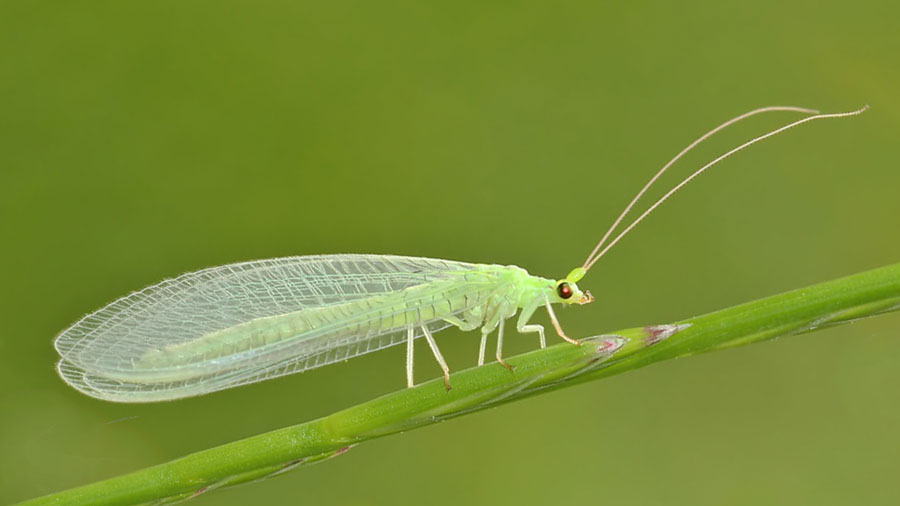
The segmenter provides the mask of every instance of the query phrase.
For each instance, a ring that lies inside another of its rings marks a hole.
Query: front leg
[[[544,299],[545,306],[551,319],[551,321],[555,328],[559,336],[568,342],[576,345],[581,346],[582,343],[571,338],[566,335],[562,329],[556,316],[548,299]]]

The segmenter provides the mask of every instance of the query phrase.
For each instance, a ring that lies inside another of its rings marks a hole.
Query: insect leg
[[[542,349],[546,347],[546,340],[543,326],[538,324],[526,324],[531,317],[536,309],[540,304],[540,300],[536,300],[529,304],[523,308],[517,321],[517,331],[520,333],[529,333],[538,332],[540,339],[540,345]]]
[[[496,357],[498,362],[509,370],[511,371],[515,370],[513,366],[505,362],[502,357],[503,334],[504,326],[504,322],[502,319],[498,327],[498,336],[496,352]]]
[[[440,365],[444,373],[444,377],[446,389],[449,391],[451,388],[449,380],[449,368],[440,352],[432,335],[425,325],[421,325],[427,341],[436,359]]]
[[[540,339],[541,348],[546,348],[546,341],[544,329],[543,325],[537,324],[531,324],[529,325],[524,325],[517,328],[518,332],[523,333],[531,333],[535,332],[539,333]]]
[[[457,317],[452,316],[442,318],[449,323],[459,328],[460,330],[467,331],[473,330],[478,327],[478,323],[471,323]],[[483,331],[481,340],[478,363],[479,366],[484,365],[485,352],[487,336],[490,333]]]
[[[414,328],[411,326],[407,328],[407,355],[406,357],[407,361],[406,365],[407,369],[407,373],[408,387],[413,387],[414,385]]]
[[[482,334],[479,351],[478,366],[484,365],[485,356],[488,333],[483,331]]]
[[[479,323],[469,323],[464,320],[457,317],[450,316],[446,317],[443,317],[443,320],[453,325],[457,326],[460,330],[464,331],[468,331],[473,330],[479,326]]]
[[[581,343],[567,336],[562,329],[556,316],[549,301],[545,297],[545,306],[551,319],[551,321],[557,332],[559,336],[568,342],[577,345],[581,346]]]

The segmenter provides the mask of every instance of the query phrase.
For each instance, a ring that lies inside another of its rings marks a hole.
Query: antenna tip
[[[870,104],[865,104],[864,106],[854,111],[849,112],[844,114],[846,115],[844,116],[858,115],[862,114],[870,108]]]

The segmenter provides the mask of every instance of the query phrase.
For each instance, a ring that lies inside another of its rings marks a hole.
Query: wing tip
[[[58,374],[65,383],[80,393],[99,400],[120,403],[143,403],[164,401],[177,399],[184,396],[172,395],[171,391],[159,389],[153,389],[153,384],[128,383],[122,381],[95,375],[84,368],[64,358],[57,362],[56,367]],[[128,386],[143,388],[147,390],[128,390]]]

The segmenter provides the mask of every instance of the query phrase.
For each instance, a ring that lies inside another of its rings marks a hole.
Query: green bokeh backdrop
[[[404,386],[403,349],[392,349],[313,372],[188,400],[154,405],[114,405],[80,395],[57,379],[52,337],[81,315],[135,289],[187,270],[253,258],[339,252],[392,253],[520,265],[539,275],[560,276],[582,261],[608,223],[655,169],[700,133],[733,115],[761,105],[788,104],[840,111],[873,104],[864,117],[812,124],[743,153],[693,184],[598,264],[583,283],[598,297],[594,305],[561,312],[565,327],[575,336],[680,318],[900,260],[900,144],[900,43],[897,2],[503,2],[491,3],[216,1],[77,2],[5,0],[0,9],[0,504],[112,476],[245,436],[307,420]],[[896,504],[900,437],[900,316],[890,315],[800,337],[675,361],[366,444],[337,459],[264,482],[198,498],[204,504],[800,504]],[[664,186],[726,148],[797,115],[753,119],[687,157]],[[454,369],[474,365],[478,335],[450,330],[438,342]],[[439,373],[423,346],[417,367],[420,380]],[[532,348],[536,340],[509,335],[510,354]]]

